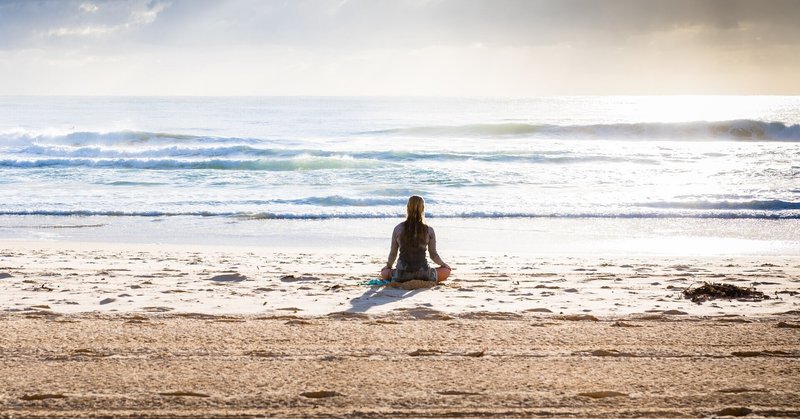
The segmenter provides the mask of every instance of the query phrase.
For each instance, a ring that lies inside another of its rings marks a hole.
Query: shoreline
[[[655,257],[792,256],[800,254],[800,219],[745,219],[659,218],[647,219],[625,218],[557,218],[490,218],[486,219],[432,218],[428,223],[436,229],[440,249],[443,254],[492,256],[510,254],[523,256],[540,255],[554,257],[584,256],[605,257],[626,255]],[[123,244],[134,246],[161,246],[250,248],[254,250],[289,251],[300,253],[387,253],[392,230],[403,218],[335,219],[313,220],[253,220],[183,216],[154,218],[93,216],[69,217],[35,216],[0,216],[0,241],[15,245],[51,246],[55,242],[69,245],[112,246]]]

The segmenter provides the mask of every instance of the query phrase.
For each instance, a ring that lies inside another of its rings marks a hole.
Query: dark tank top
[[[401,243],[399,251],[399,261],[398,268],[407,271],[417,271],[428,268],[427,257],[426,259],[427,243],[420,246],[412,246],[404,245],[401,237]]]

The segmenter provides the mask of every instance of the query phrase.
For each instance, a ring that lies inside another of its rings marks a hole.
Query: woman
[[[416,279],[435,281],[444,281],[449,276],[451,269],[440,257],[436,250],[436,239],[434,229],[424,223],[424,199],[419,196],[410,196],[407,205],[407,219],[395,227],[392,235],[391,248],[387,263],[380,273],[383,280],[390,279],[401,282]],[[437,268],[430,268],[425,255],[427,249],[433,262],[441,266]],[[391,268],[398,254],[399,249],[399,257],[396,270]]]

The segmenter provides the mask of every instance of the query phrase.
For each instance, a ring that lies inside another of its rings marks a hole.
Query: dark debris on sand
[[[725,299],[741,299],[753,301],[762,301],[770,297],[754,288],[746,288],[730,284],[704,282],[702,286],[693,289],[689,288],[683,291],[684,297],[690,299],[696,303],[701,303],[708,300],[720,298]]]

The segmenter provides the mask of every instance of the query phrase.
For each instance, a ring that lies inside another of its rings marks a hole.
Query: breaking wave
[[[338,158],[308,157],[310,158],[239,160],[216,159],[206,160],[146,159],[76,159],[56,158],[29,160],[7,159],[0,160],[0,168],[52,168],[75,167],[119,169],[176,170],[198,169],[203,170],[238,170],[285,171],[339,169],[357,169],[374,167],[380,163],[372,161]]]
[[[779,200],[752,200],[750,201],[697,201],[675,202],[660,202],[642,203],[637,205],[643,207],[666,209],[710,210],[739,210],[772,211],[800,210],[800,202],[794,202]]]
[[[178,146],[138,149],[127,149],[96,147],[70,147],[37,144],[20,148],[13,153],[23,158],[0,160],[0,167],[16,167],[20,168],[66,166],[138,168],[147,169],[213,169],[270,170],[269,162],[280,170],[290,170],[295,166],[300,169],[306,167],[301,162],[330,160],[339,162],[330,164],[331,168],[349,168],[351,164],[343,164],[342,161],[357,161],[356,166],[369,167],[368,161],[379,161],[388,163],[418,161],[466,161],[561,164],[596,162],[658,164],[657,160],[647,156],[616,156],[562,152],[513,152],[500,150],[489,152],[433,152],[389,150],[381,151],[336,152],[323,150],[257,147],[245,145],[214,147]]]
[[[224,143],[247,144],[259,143],[261,140],[250,138],[203,136],[172,133],[125,130],[106,132],[80,131],[76,132],[51,132],[46,130],[41,132],[33,132],[20,129],[0,133],[0,139],[6,145],[48,144],[77,147],[88,146],[146,146],[164,144],[213,144]]]
[[[284,213],[260,212],[262,213],[235,212],[191,211],[182,212],[142,211],[43,210],[6,211],[2,210],[0,216],[63,216],[72,217],[77,216],[86,217],[90,216],[131,217],[167,217],[184,216],[207,217],[232,217],[255,220],[281,219],[294,220],[354,219],[372,219],[401,218],[402,214],[394,213]],[[573,219],[577,218],[604,219],[614,218],[629,219],[664,219],[668,218],[731,219],[800,219],[800,214],[795,213],[785,214],[763,213],[703,213],[699,214],[681,213],[670,214],[666,213],[568,213],[559,214],[551,213],[506,213],[484,212],[472,212],[453,214],[430,214],[427,218],[440,218],[451,219],[455,218],[476,219],[531,218],[558,218]]]
[[[732,120],[725,121],[663,122],[624,123],[606,124],[569,125],[513,123],[485,124],[474,124],[454,126],[420,126],[367,132],[362,134],[403,135],[407,136],[456,137],[530,137],[572,139],[657,139],[680,140],[715,139],[788,141],[800,141],[800,124],[788,125],[781,122],[767,122],[755,120]]]
[[[403,218],[402,208],[408,198],[404,196],[394,197],[373,197],[365,198],[337,195],[323,195],[291,199],[202,200],[165,203],[171,209],[155,210],[108,210],[47,207],[27,210],[0,210],[0,215],[88,216],[169,217],[176,216],[229,217],[258,220],[263,219],[304,219],[359,218]],[[527,211],[513,208],[489,211],[478,208],[467,209],[460,206],[450,206],[446,203],[432,199],[428,202],[434,204],[440,211],[428,214],[431,218],[641,218],[691,218],[800,219],[800,202],[779,200],[721,201],[649,202],[612,207],[599,207],[591,211],[555,207],[551,210],[543,208]]]

